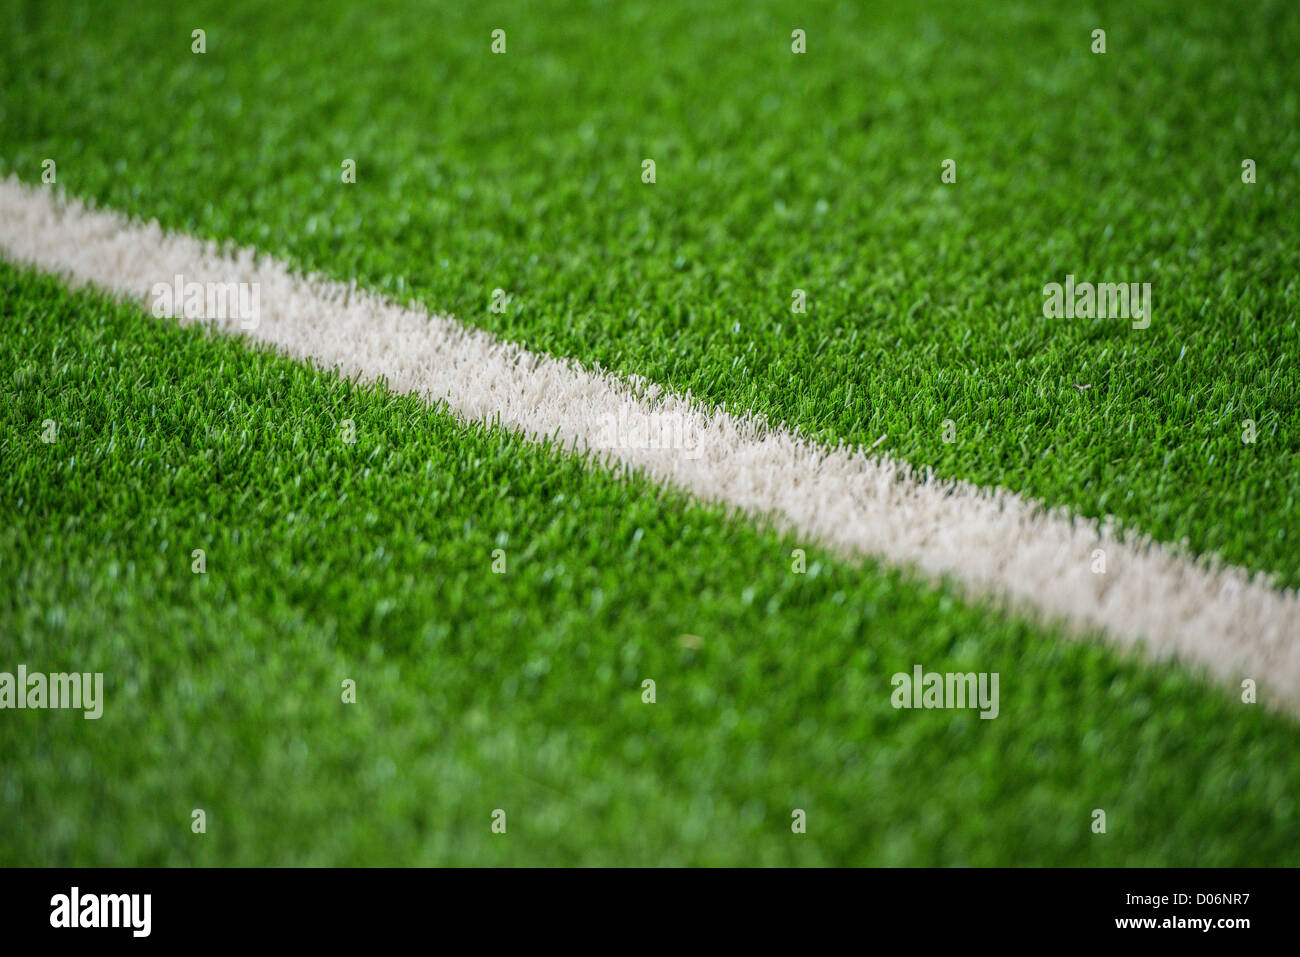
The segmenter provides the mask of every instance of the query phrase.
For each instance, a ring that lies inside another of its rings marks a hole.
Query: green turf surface
[[[427,9],[403,2],[286,4],[198,3],[176,10],[123,2],[7,3],[0,41],[0,169],[37,182],[42,158],[56,158],[60,187],[176,228],[252,244],[302,265],[424,303],[538,348],[634,373],[827,436],[871,443],[949,476],[1003,486],[1124,522],[1300,584],[1300,383],[1295,278],[1300,267],[1300,7],[1293,3],[1103,3],[1086,13],[1067,3],[739,3],[702,9],[666,3],[486,2]],[[1155,319],[1145,331],[1118,320],[1043,319],[1042,287],[1069,274],[1091,282],[1152,282]],[[504,315],[486,308],[497,286],[513,297]],[[940,184],[940,162],[957,159],[958,183]],[[808,53],[790,53],[792,28],[808,31]],[[492,29],[507,30],[507,54],[489,53]],[[791,314],[792,289],[807,290],[809,313]],[[342,158],[357,160],[357,184],[340,183]],[[1108,30],[1108,53],[1089,52],[1094,28]],[[207,30],[207,54],[190,53],[190,31]],[[642,159],[657,160],[657,183],[641,183]],[[1239,179],[1245,157],[1258,163],[1257,185]],[[1256,420],[1258,442],[1241,442],[1243,420]],[[956,423],[957,442],[943,443],[943,420]]]
[[[239,241],[484,327],[532,347],[637,374],[828,437],[874,442],[912,462],[1122,520],[1299,584],[1300,384],[1295,278],[1300,267],[1300,10],[1294,3],[1042,5],[755,3],[703,8],[653,3],[289,4],[0,3],[0,171],[37,183],[44,157],[56,159],[60,188],[181,230]],[[1145,666],[878,569],[811,554],[809,575],[790,573],[792,541],[654,488],[281,360],[0,264],[0,670],[103,670],[109,699],[99,722],[62,712],[0,711],[0,864],[587,863],[1300,864],[1300,727],[1171,668]],[[919,662],[929,670],[1000,672],[1001,716],[893,710],[888,677]],[[1153,325],[1043,319],[1041,288],[1065,278],[1153,283]],[[1088,52],[1093,28],[1108,29],[1108,54]],[[512,296],[504,315],[486,308],[496,286]],[[508,811],[508,835],[489,833],[492,809]],[[189,833],[194,807],[208,811],[209,834]],[[789,53],[793,28],[808,30],[808,54]],[[1092,809],[1107,810],[1109,834],[1090,833]],[[358,704],[339,702],[342,679],[358,681]],[[339,183],[343,157],[357,160],[357,184]],[[790,313],[792,289],[807,290],[809,313]],[[808,811],[808,834],[790,833],[794,807]],[[192,548],[207,550],[207,574],[190,573]],[[1258,162],[1258,184],[1240,183],[1244,157]],[[958,160],[958,183],[939,183],[946,157]],[[508,31],[505,56],[488,52],[496,27]],[[189,52],[195,27],[207,30],[207,54]],[[60,423],[55,445],[39,441],[45,418]],[[496,547],[507,550],[507,575],[489,570]],[[640,182],[644,158],[656,159],[658,183]],[[339,440],[342,419],[358,424],[356,445]],[[641,703],[643,679],[657,681],[658,703]],[[1259,424],[1255,445],[1240,442],[1244,418]]]
[[[872,568],[842,564],[810,551],[808,574],[792,574],[789,553],[799,545],[647,485],[455,420],[375,388],[357,388],[287,360],[149,318],[141,310],[0,265],[0,629],[7,667],[104,671],[107,703],[98,722],[70,712],[5,711],[0,719],[0,864],[596,863],[1087,864],[1299,864],[1300,727],[1170,668],[1142,666]],[[888,676],[920,662],[929,670],[999,671],[1001,715],[893,710]],[[208,834],[190,833],[191,809],[207,811]],[[1107,810],[1108,834],[1091,834],[1092,809]],[[808,812],[808,833],[790,832],[791,809]],[[340,703],[342,679],[357,681],[358,703]],[[493,809],[507,811],[507,834],[489,832]],[[191,549],[206,549],[207,574],[191,572]],[[61,423],[55,444],[40,442],[43,420]],[[506,549],[507,574],[490,572],[495,547]],[[641,702],[643,679],[657,681],[657,703]],[[342,419],[355,421],[356,444],[341,441]]]

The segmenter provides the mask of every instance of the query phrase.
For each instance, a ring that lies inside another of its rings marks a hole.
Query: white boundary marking
[[[363,382],[385,377],[391,389],[443,404],[467,420],[497,422],[535,439],[548,437],[601,455],[711,501],[767,516],[778,526],[840,551],[913,567],[929,578],[948,577],[974,597],[996,596],[1078,632],[1102,631],[1123,647],[1142,643],[1149,657],[1175,656],[1233,686],[1253,678],[1275,703],[1300,709],[1300,600],[1294,590],[1276,590],[1265,576],[1187,555],[1144,538],[1119,536],[1110,526],[1000,490],[920,476],[903,462],[869,456],[863,448],[828,448],[752,415],[713,409],[636,377],[623,378],[533,352],[415,306],[401,306],[345,283],[301,275],[270,257],[160,230],[11,179],[0,181],[0,251],[13,260],[140,301],[177,274],[198,281],[260,283],[262,321],[249,333],[234,319],[212,323],[228,333],[246,336]],[[686,431],[694,448],[611,447],[609,424],[621,414],[639,421],[675,422]],[[1106,552],[1107,573],[1091,573],[1095,549]]]

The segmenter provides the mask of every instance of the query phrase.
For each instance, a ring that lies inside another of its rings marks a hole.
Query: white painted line
[[[1300,598],[1240,569],[1197,560],[1145,539],[1120,540],[1109,528],[1000,490],[929,479],[894,460],[869,457],[863,449],[826,448],[754,417],[712,409],[638,378],[624,379],[526,350],[419,308],[398,305],[334,280],[300,276],[278,261],[134,223],[11,179],[0,184],[0,249],[9,258],[142,301],[179,274],[194,282],[255,282],[260,288],[261,324],[245,332],[236,318],[213,323],[225,331],[270,344],[288,354],[364,381],[385,377],[391,389],[443,403],[466,420],[498,421],[531,437],[553,437],[579,449],[603,449],[602,455],[709,500],[770,517],[777,525],[836,549],[916,568],[928,578],[948,577],[975,597],[995,596],[1085,633],[1100,629],[1121,646],[1144,642],[1147,654],[1202,666],[1234,688],[1249,677],[1270,693],[1260,698],[1300,709]],[[1093,574],[1094,551],[1105,551],[1106,573]]]

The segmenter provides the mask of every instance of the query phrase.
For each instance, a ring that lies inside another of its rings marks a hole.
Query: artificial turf
[[[532,347],[644,376],[826,437],[874,443],[912,462],[1122,521],[1300,585],[1295,534],[1300,476],[1296,298],[1300,8],[1284,3],[1095,6],[794,4],[481,3],[428,11],[400,3],[149,5],[0,3],[0,172],[39,182],[42,159],[56,159],[59,188],[174,228],[244,244],[461,318]],[[105,672],[105,714],[0,711],[0,864],[583,863],[1300,864],[1296,723],[1167,665],[1144,665],[872,565],[853,565],[648,484],[223,339],[153,321],[141,310],[0,264],[0,667]],[[888,678],[914,666],[1001,674],[1001,715],[893,710]],[[1084,280],[1153,282],[1153,323],[1043,318],[1041,287],[1070,273]],[[793,28],[808,30],[808,54],[789,52]],[[1093,28],[1108,29],[1108,53],[1089,52]],[[208,811],[208,834],[189,832],[194,807]],[[808,574],[791,573],[795,547],[809,549]],[[808,833],[791,833],[791,809],[808,811]],[[207,30],[207,54],[190,53],[192,29]],[[507,810],[508,834],[491,834],[493,809]],[[342,159],[357,160],[357,183],[340,183]],[[504,314],[487,308],[496,287],[511,295]],[[807,291],[808,313],[791,314],[792,289]],[[494,28],[507,30],[507,53],[489,52]],[[1244,157],[1257,161],[1258,183],[1240,182]],[[939,182],[946,157],[958,160],[956,184]],[[357,704],[340,702],[343,679],[357,681]],[[1095,808],[1107,810],[1108,834],[1091,833]],[[657,183],[641,182],[642,159],[656,159]],[[191,573],[192,549],[206,550],[207,573]]]
[[[107,698],[98,721],[70,711],[6,711],[0,723],[0,864],[1297,864],[1300,727],[1168,666],[1144,666],[873,567],[835,562],[804,544],[554,451],[458,421],[378,388],[361,388],[237,342],[150,319],[140,308],[65,290],[58,281],[0,265],[0,626],[9,662],[37,671],[103,671]],[[894,710],[889,676],[919,663],[929,670],[999,672],[1001,713]],[[807,573],[792,572],[793,548],[809,548]],[[193,809],[207,812],[207,834],[190,833]],[[808,813],[807,834],[791,832],[794,808]],[[1092,833],[1093,810],[1107,811],[1107,834]],[[60,423],[55,443],[41,442],[45,419]],[[506,834],[491,833],[491,813],[506,811]],[[342,681],[356,681],[357,703],[342,703]],[[205,549],[206,573],[193,572],[192,549]],[[506,551],[506,573],[491,572],[495,548]],[[656,681],[656,703],[643,703],[643,680]],[[356,425],[355,443],[342,441],[345,418]]]
[[[359,7],[336,0],[298,6],[200,1],[183,9],[123,2],[10,3],[10,28],[0,38],[0,170],[36,182],[44,158],[56,159],[59,186],[170,227],[240,242],[458,317],[540,349],[644,376],[826,437],[872,444],[944,475],[1003,486],[1122,523],[1300,584],[1300,380],[1295,277],[1300,269],[1300,73],[1300,8],[1290,2],[1097,4],[1090,13],[1063,3],[735,3],[702,9],[666,3],[488,2],[426,9],[394,0]],[[1070,274],[1088,282],[1152,282],[1155,315],[1146,330],[1120,320],[1044,319],[1042,286]],[[495,288],[511,296],[504,314],[488,309]],[[791,53],[792,29],[807,31],[807,53]],[[1093,29],[1107,29],[1107,53],[1091,52]],[[957,160],[957,183],[939,180],[945,158]],[[1241,182],[1242,159],[1256,161],[1257,183]],[[206,30],[206,54],[191,53],[193,29]],[[342,184],[343,159],[356,160],[357,183]],[[808,312],[791,312],[793,289],[807,292]],[[491,53],[491,32],[506,30],[506,53]],[[642,183],[643,159],[656,160],[657,182]],[[1249,418],[1258,439],[1241,441]]]

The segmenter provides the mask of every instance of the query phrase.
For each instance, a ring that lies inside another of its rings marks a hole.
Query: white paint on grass
[[[139,300],[178,274],[202,282],[260,284],[261,320],[254,330],[241,330],[236,319],[213,321],[223,331],[267,343],[292,356],[361,380],[386,379],[390,389],[444,404],[465,419],[495,422],[535,438],[554,438],[579,449],[603,449],[598,454],[712,501],[768,516],[778,525],[839,550],[916,568],[928,578],[948,577],[973,596],[997,596],[1084,633],[1100,629],[1121,645],[1144,643],[1148,654],[1198,664],[1236,688],[1247,676],[1293,709],[1300,703],[1300,603],[1295,592],[1274,589],[1264,577],[1192,557],[1145,539],[1121,538],[1107,525],[1053,510],[1009,492],[932,479],[895,460],[871,457],[862,448],[827,448],[751,415],[710,408],[638,378],[622,378],[529,351],[415,306],[398,305],[338,281],[297,275],[281,262],[127,220],[12,180],[0,183],[0,248],[10,259]],[[672,422],[690,442],[608,441],[609,423],[615,420]],[[1105,574],[1093,574],[1095,549],[1105,550]]]

